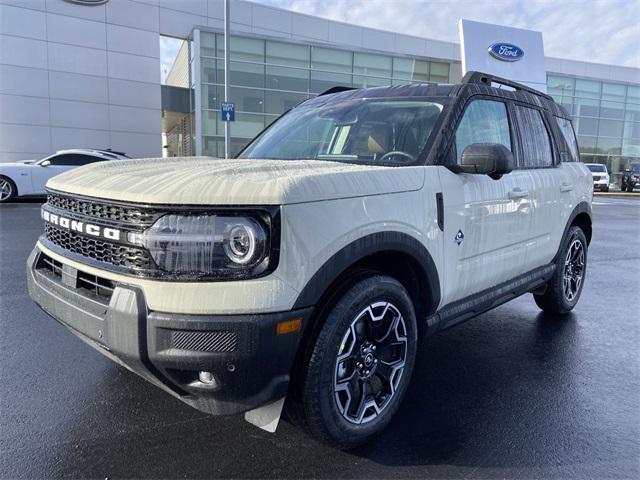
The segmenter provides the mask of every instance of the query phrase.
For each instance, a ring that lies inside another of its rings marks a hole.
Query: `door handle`
[[[565,182],[563,182],[560,186],[560,191],[563,192],[569,192],[573,190],[573,185]]]
[[[525,190],[521,190],[521,189],[516,187],[510,191],[508,195],[509,199],[519,199],[524,198],[529,196],[529,191]]]

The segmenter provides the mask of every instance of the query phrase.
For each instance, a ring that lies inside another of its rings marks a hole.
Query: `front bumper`
[[[148,310],[142,290],[134,285],[107,282],[50,258],[36,247],[29,257],[27,264],[28,287],[30,296],[44,311],[98,351],[198,410],[217,415],[239,413],[254,409],[286,395],[291,370],[301,337],[301,331],[277,335],[276,324],[291,319],[301,319],[304,328],[311,313],[311,308],[289,312],[252,315],[186,315],[162,313]],[[201,371],[213,373],[214,384],[200,382],[198,375]]]

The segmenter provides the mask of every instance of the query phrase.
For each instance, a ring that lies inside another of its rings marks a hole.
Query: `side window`
[[[467,146],[474,143],[495,143],[502,144],[510,150],[512,150],[508,116],[506,106],[503,102],[490,100],[474,100],[467,107],[456,131],[455,143],[456,147],[456,155],[457,163],[459,163],[461,158],[462,153]]]
[[[515,119],[519,129],[521,141],[521,148],[517,156],[517,167],[522,169],[552,167],[553,165],[553,156],[551,143],[549,134],[543,120],[542,115],[539,110],[519,105],[514,105]]]
[[[563,161],[572,161],[574,162],[579,161],[579,152],[576,137],[570,120],[559,117],[554,117],[561,132],[569,151],[567,153],[569,158],[562,158]]]
[[[52,165],[75,166],[79,166],[98,161],[103,161],[100,158],[87,155],[75,154],[64,154],[50,159]]]

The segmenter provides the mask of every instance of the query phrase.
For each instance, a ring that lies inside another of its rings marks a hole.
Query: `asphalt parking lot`
[[[425,341],[408,395],[392,426],[370,444],[350,453],[335,451],[313,441],[285,421],[273,436],[244,422],[240,416],[214,418],[193,410],[92,350],[39,310],[27,296],[24,270],[26,258],[41,231],[38,201],[0,206],[0,478],[84,477],[295,478],[639,478],[640,470],[640,200],[613,197],[594,200],[594,235],[589,254],[587,279],[580,303],[571,315],[562,320],[542,315],[528,295]]]

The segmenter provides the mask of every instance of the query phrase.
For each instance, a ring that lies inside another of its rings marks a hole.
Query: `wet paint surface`
[[[594,204],[594,234],[583,298],[565,322],[541,315],[530,296],[525,296],[465,324],[431,338],[423,346],[405,403],[389,428],[368,445],[350,453],[337,452],[317,443],[284,421],[274,436],[246,424],[240,416],[213,418],[197,412],[93,351],[38,309],[27,296],[24,269],[26,258],[42,229],[38,203],[20,203],[0,207],[0,246],[2,259],[0,293],[0,478],[64,477],[167,477],[218,478],[236,477],[283,478],[313,477],[332,478],[499,478],[506,477],[585,478],[637,478],[640,474],[640,377],[640,321],[632,301],[640,290],[640,201],[598,199]]]

